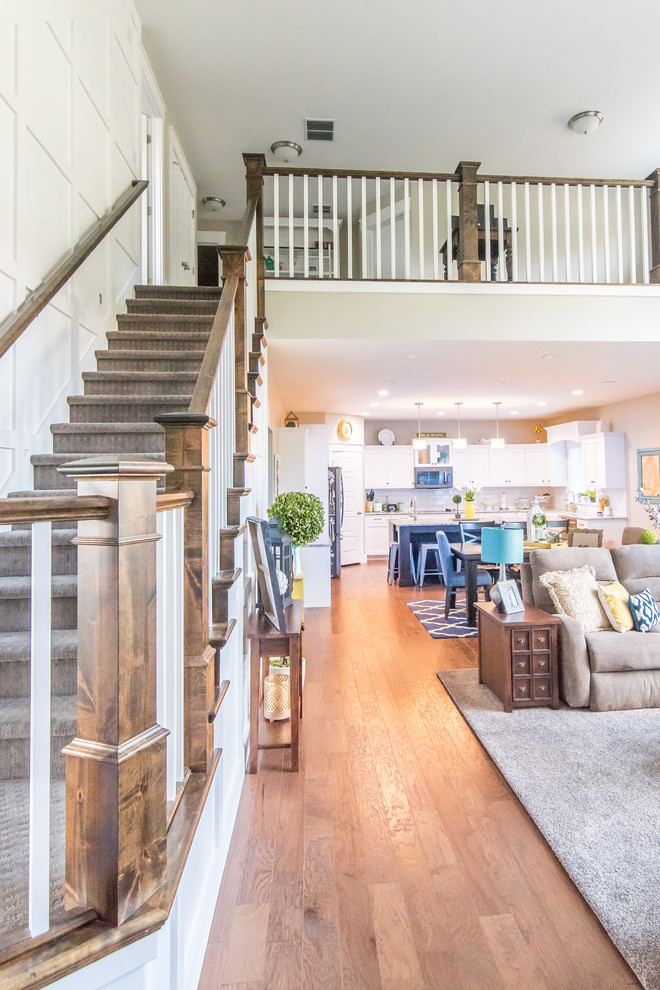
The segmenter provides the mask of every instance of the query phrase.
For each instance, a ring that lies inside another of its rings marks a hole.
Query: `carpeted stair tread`
[[[33,498],[70,496],[71,492],[61,489],[30,489],[32,490],[27,490],[12,492],[8,494],[7,498]],[[73,456],[69,457],[67,454],[67,459],[73,459]]]
[[[60,453],[33,455],[30,459],[32,466],[59,465],[63,465],[77,460],[87,458],[89,454],[82,452],[68,452],[66,453]],[[164,453],[158,452],[144,453],[144,460],[165,461]],[[35,490],[36,494],[43,495],[44,491]]]
[[[161,296],[148,298],[132,299],[127,300],[127,314],[140,314],[144,313],[155,314],[173,314],[180,313],[210,315],[214,316],[217,310],[219,299],[214,298],[208,299],[191,299],[169,298]]]
[[[0,547],[27,547],[31,546],[31,530],[13,530],[0,533]],[[52,544],[56,546],[69,545],[74,537],[78,534],[76,529],[52,530]]]
[[[30,698],[5,698],[0,700],[0,740],[15,739],[28,739],[30,734]],[[76,731],[77,717],[75,695],[61,695],[51,697],[51,736],[74,736]]]
[[[120,331],[127,329],[140,329],[144,327],[151,327],[155,322],[165,330],[187,330],[192,327],[210,328],[213,324],[214,314],[204,313],[193,314],[173,313],[130,313],[117,315],[117,325]]]
[[[138,380],[145,382],[176,381],[180,380],[196,382],[199,375],[195,372],[169,371],[140,372],[127,370],[123,371],[84,372],[82,376],[84,381],[119,382]]]
[[[0,599],[29,599],[31,594],[31,576],[0,576]],[[77,575],[51,575],[52,594],[53,598],[64,598],[75,597],[77,593]]]
[[[24,631],[0,632],[0,663],[7,662],[21,662],[30,661],[31,653],[31,637],[30,630]],[[51,659],[56,660],[77,660],[77,630],[56,629],[51,631]]]
[[[106,396],[102,395],[87,396],[83,395],[69,396],[67,400],[70,406],[87,406],[104,405],[110,402],[119,406],[128,405],[143,405],[148,406],[171,402],[175,404],[181,404],[184,400],[192,398],[192,390],[188,396],[176,394],[153,395],[147,394],[118,395],[110,394]]]
[[[132,433],[152,433],[156,435],[164,435],[163,427],[158,424],[149,422],[141,423],[111,423],[103,422],[67,423],[51,424],[51,432],[62,434],[99,433],[115,434]]]
[[[180,331],[172,330],[165,331],[151,330],[136,331],[125,329],[127,330],[108,331],[106,335],[108,342],[118,341],[131,342],[138,345],[145,342],[154,341],[164,341],[173,345],[179,345],[183,347],[187,347],[196,342],[201,348],[205,347],[210,335],[210,331],[189,331],[183,336]]]
[[[215,299],[219,300],[222,292],[222,286],[185,286],[163,285],[135,285],[134,290],[136,299],[155,298],[168,298],[175,297],[179,299]]]

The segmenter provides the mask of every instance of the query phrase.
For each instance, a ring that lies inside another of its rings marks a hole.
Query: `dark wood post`
[[[650,283],[656,284],[660,283],[660,170],[655,170],[646,179],[653,181],[654,185],[650,192],[649,202],[650,206],[651,261],[651,266],[649,274],[649,279]]]
[[[78,655],[77,736],[64,750],[66,757],[66,907],[92,907],[104,921],[114,926],[122,923],[164,883],[166,870],[166,730],[156,723],[156,481],[170,469],[169,465],[139,458],[100,456],[70,463],[61,470],[78,481],[79,495],[101,495],[116,500],[116,509],[104,520],[80,520],[75,541],[78,546]]]
[[[256,222],[256,243],[257,293],[257,317],[265,318],[265,265],[263,245],[264,234],[263,229],[263,170],[266,165],[265,155],[245,153],[243,157],[246,168],[246,192],[248,202],[253,196],[257,199]]]
[[[184,763],[193,772],[207,772],[211,765],[214,751],[213,726],[208,720],[208,713],[213,708],[215,699],[215,652],[209,641],[208,491],[208,431],[216,424],[206,415],[183,413],[167,413],[155,418],[165,429],[165,448],[167,461],[174,469],[166,481],[167,491],[192,491],[194,496],[185,513],[184,534]]]
[[[459,193],[459,233],[458,256],[458,281],[477,282],[481,281],[481,264],[479,260],[478,244],[477,189],[477,172],[481,162],[460,162],[456,170],[460,178]]]
[[[235,354],[234,358],[235,376],[235,433],[237,454],[249,454],[249,438],[252,416],[251,400],[248,387],[248,346],[245,315],[245,268],[247,247],[220,247],[223,279],[234,274],[240,279],[234,302],[234,336]]]

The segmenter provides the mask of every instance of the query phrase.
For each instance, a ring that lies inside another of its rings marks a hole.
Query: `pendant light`
[[[412,446],[414,450],[422,450],[426,448],[426,440],[421,437],[421,410],[422,402],[416,402],[415,404],[418,410],[418,428],[417,437],[412,439]]]
[[[462,449],[466,448],[467,444],[467,439],[461,436],[460,411],[460,406],[464,403],[460,402],[453,403],[457,406],[458,432],[457,437],[453,441],[453,448],[458,449]]]
[[[501,403],[500,401],[492,403],[496,406],[496,437],[491,439],[490,443],[492,448],[503,448],[505,445],[505,439],[499,436],[499,406]]]

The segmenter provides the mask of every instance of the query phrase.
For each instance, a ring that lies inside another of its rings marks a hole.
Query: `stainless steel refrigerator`
[[[329,488],[328,505],[328,527],[331,550],[331,578],[341,577],[341,529],[343,521],[344,503],[344,495],[342,475],[342,469],[338,467],[328,467],[328,484]]]

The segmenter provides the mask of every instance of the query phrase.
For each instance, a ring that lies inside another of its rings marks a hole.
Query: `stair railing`
[[[129,188],[124,192],[107,212],[78,243],[62,262],[58,263],[35,290],[31,291],[15,312],[10,314],[0,324],[0,357],[11,347],[32,322],[81,266],[98,245],[142,194],[148,186],[148,180],[134,180]]]

